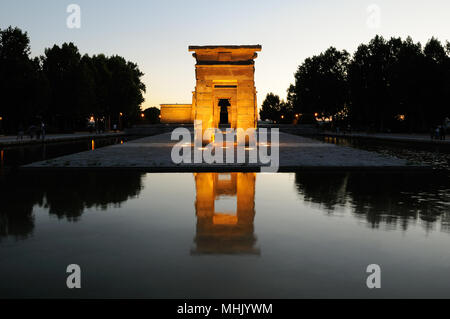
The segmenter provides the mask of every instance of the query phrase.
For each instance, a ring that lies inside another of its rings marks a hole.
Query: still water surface
[[[197,298],[406,297],[450,297],[450,184],[448,175],[423,173],[330,173],[256,174],[250,173],[148,174],[133,172],[78,172],[43,175],[35,173],[3,178],[0,182],[1,197],[0,220],[0,297],[89,297]],[[66,288],[66,266],[77,263],[82,269],[82,289],[73,292]],[[380,264],[382,271],[382,289],[369,291],[366,286],[366,267],[370,264]]]

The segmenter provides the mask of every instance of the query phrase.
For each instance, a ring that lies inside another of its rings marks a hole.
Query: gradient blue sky
[[[411,35],[415,41],[425,42],[434,35],[443,41],[450,39],[450,0],[415,1],[411,0],[382,0],[376,1],[354,0],[234,0],[219,1],[215,0],[165,1],[133,0],[124,1],[114,0],[42,0],[38,1],[22,0],[0,0],[0,29],[10,25],[17,26],[29,33],[33,56],[41,55],[46,47],[65,42],[74,42],[82,53],[96,54],[103,53],[108,55],[117,54],[137,63],[145,74],[144,81],[147,86],[144,107],[157,106],[161,103],[190,103],[195,83],[194,59],[187,51],[188,45],[225,44],[261,44],[263,49],[256,61],[256,85],[260,105],[268,92],[273,92],[285,98],[287,89],[299,64],[306,58],[333,46],[353,52],[359,43],[367,42],[377,33],[386,37]],[[66,24],[66,7],[72,3],[80,5],[82,12],[81,29],[67,29]],[[367,26],[368,13],[366,8],[373,3],[381,8],[381,23],[379,29],[372,29]]]

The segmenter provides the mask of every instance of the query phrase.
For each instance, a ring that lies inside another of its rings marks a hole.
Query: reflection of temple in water
[[[196,247],[192,250],[192,254],[260,254],[259,249],[254,247],[256,240],[254,232],[255,203],[254,202],[256,173],[195,173],[196,193],[196,201],[195,206],[196,210],[197,222],[196,236],[194,240]],[[219,200],[235,199],[237,203],[236,207],[234,211],[216,211]]]

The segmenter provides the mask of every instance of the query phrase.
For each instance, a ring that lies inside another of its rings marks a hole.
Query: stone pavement
[[[98,138],[117,137],[125,135],[123,132],[116,132],[118,133],[110,132],[98,134],[85,132],[78,132],[71,134],[54,134],[46,135],[45,140],[46,143],[67,141],[71,141],[85,139]],[[24,135],[23,139],[17,139],[17,136],[0,136],[0,146],[16,146],[34,144],[42,143],[44,141],[41,139],[37,140],[36,138],[32,139],[28,136]]]
[[[169,172],[202,171],[241,171],[245,170],[258,171],[263,165],[259,163],[255,164],[209,164],[205,163],[197,164],[176,164],[172,162],[171,155],[172,148],[178,141],[171,141],[170,133],[157,135],[134,140],[121,145],[114,145],[94,150],[70,155],[24,166],[23,169],[53,169],[57,168],[74,169],[86,168],[93,169],[138,169],[148,171]],[[293,171],[305,169],[420,169],[429,167],[416,163],[411,163],[405,160],[343,146],[325,143],[308,138],[284,133],[280,133],[279,146],[280,171]],[[190,147],[193,154],[193,145],[189,144],[185,146]]]

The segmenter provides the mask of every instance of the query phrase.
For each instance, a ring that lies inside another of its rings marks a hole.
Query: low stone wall
[[[181,124],[186,124],[193,123],[192,112],[192,104],[160,104],[161,110],[161,123],[166,124],[172,124],[176,123]]]
[[[128,135],[139,136],[151,136],[164,133],[171,132],[176,128],[178,127],[182,127],[193,128],[193,124],[157,124],[153,125],[143,125],[135,126],[131,128],[127,128],[124,132]]]

